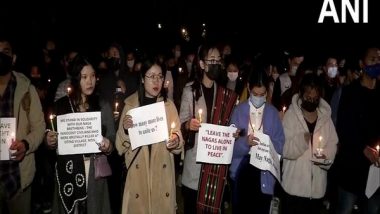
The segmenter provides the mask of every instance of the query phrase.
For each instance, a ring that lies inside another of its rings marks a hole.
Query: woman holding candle
[[[303,77],[300,86],[299,93],[294,95],[291,104],[285,114],[283,120],[283,124],[285,135],[285,142],[283,154],[283,176],[282,185],[286,193],[282,201],[283,213],[290,213],[294,214],[301,213],[319,213],[322,206],[322,198],[325,194],[327,179],[327,171],[330,167],[331,163],[334,159],[337,148],[336,144],[338,140],[336,132],[330,116],[331,110],[327,102],[321,98],[322,92],[322,87],[321,80],[314,74],[308,74]],[[317,160],[322,159],[330,160],[328,164],[320,164],[321,160]],[[321,152],[321,156],[317,156],[317,149]]]
[[[122,213],[159,213],[176,214],[176,198],[175,173],[174,166],[174,154],[178,154],[182,151],[183,142],[179,124],[180,122],[176,108],[173,102],[166,97],[166,92],[163,87],[164,81],[164,76],[162,67],[156,60],[148,59],[142,62],[140,85],[139,90],[126,99],[119,126],[116,138],[116,147],[119,154],[124,156],[128,171],[125,184],[122,207]],[[128,133],[128,129],[132,127],[134,118],[129,115],[126,115],[129,110],[162,101],[164,101],[167,118],[167,125],[170,132],[169,140],[154,144],[140,147],[134,150],[132,150]]]
[[[58,155],[55,167],[56,177],[56,189],[53,204],[53,213],[57,213],[104,214],[111,213],[107,182],[107,178],[95,178],[95,172],[94,161],[98,154],[78,154],[74,155]],[[110,154],[113,148],[112,142],[115,136],[114,126],[114,122],[112,118],[112,109],[106,101],[101,101],[98,97],[94,95],[96,77],[95,76],[95,71],[89,62],[82,56],[78,55],[74,60],[72,70],[69,71],[72,78],[70,92],[67,96],[63,97],[56,101],[54,113],[60,115],[77,112],[84,112],[101,111],[102,132],[103,139],[99,147],[100,151],[105,154]],[[53,131],[48,131],[45,138],[48,148],[52,149],[56,149],[57,145],[57,134]]]
[[[267,93],[269,88],[269,81],[264,69],[258,69],[253,71],[248,81],[248,87],[250,90],[250,99],[241,103],[233,110],[231,121],[238,129],[239,136],[235,142],[233,155],[230,170],[230,176],[232,181],[233,191],[232,190],[233,198],[233,213],[250,213],[254,214],[269,213],[270,205],[274,191],[276,180],[274,176],[268,171],[261,170],[255,167],[250,164],[250,156],[249,152],[251,147],[258,144],[260,140],[254,136],[256,132],[261,132],[269,136],[272,143],[277,153],[282,154],[285,138],[282,125],[276,108],[270,104],[266,102]],[[255,205],[252,204],[252,198],[255,198]],[[245,197],[250,194],[253,197]]]

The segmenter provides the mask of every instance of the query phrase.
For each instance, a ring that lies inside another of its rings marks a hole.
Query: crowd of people
[[[10,159],[0,161],[0,213],[22,214],[37,213],[76,213],[80,214],[133,213],[226,213],[226,206],[232,207],[232,213],[287,213],[291,214],[320,213],[324,210],[330,213],[349,214],[353,212],[375,214],[380,214],[380,188],[373,190],[371,195],[366,194],[369,170],[373,167],[380,172],[380,128],[377,124],[380,120],[380,48],[365,48],[346,56],[325,52],[319,58],[323,60],[314,65],[308,64],[308,55],[297,49],[279,53],[267,53],[242,55],[229,43],[214,43],[210,41],[195,47],[189,47],[179,42],[170,47],[167,52],[150,51],[138,52],[116,43],[111,44],[101,53],[87,53],[75,48],[62,49],[52,40],[47,41],[41,52],[28,60],[20,60],[8,39],[0,39],[0,118],[16,118],[16,133],[9,145]],[[227,124],[237,128],[231,162],[221,189],[215,190],[222,195],[222,201],[209,205],[200,202],[204,188],[202,178],[206,170],[204,164],[197,162],[198,134],[202,123],[223,124],[215,118],[224,112]],[[58,152],[57,116],[85,112],[101,112],[101,140],[98,144],[99,152],[62,155]],[[137,115],[131,116],[131,110],[163,101],[166,114],[169,139],[164,141],[133,148],[129,130],[134,127]],[[275,150],[280,156],[281,175],[277,177],[269,171],[262,170],[251,164],[251,148],[259,145],[261,140],[255,133],[267,135]],[[221,106],[218,99],[231,93],[238,98],[230,112],[227,104]],[[112,172],[103,176],[97,175],[99,163],[109,166]],[[0,135],[2,144],[8,139]],[[183,207],[179,205],[179,197],[183,202]],[[216,206],[207,210],[207,206]],[[202,110],[202,117],[197,113]],[[55,119],[49,117],[54,114]]]

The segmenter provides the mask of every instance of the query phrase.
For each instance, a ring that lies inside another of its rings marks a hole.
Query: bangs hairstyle
[[[259,68],[253,68],[250,73],[249,80],[248,79],[249,89],[251,90],[255,87],[260,87],[264,86],[268,92],[269,86],[269,78],[265,71],[266,70],[262,67]]]
[[[314,73],[311,73],[304,75],[300,83],[299,96],[299,98],[302,98],[304,96],[306,89],[315,89],[320,97],[323,97],[324,92],[323,89],[322,79],[319,77]]]
[[[162,71],[162,75],[164,76],[164,81],[160,84],[162,84],[160,94],[157,96],[161,97],[159,96],[163,97],[164,102],[168,101],[167,100],[167,92],[163,86],[164,86],[166,73],[166,68],[165,70],[163,65],[159,62],[158,57],[154,57],[156,58],[147,58],[143,60],[142,59],[142,63],[140,73],[140,77],[141,79],[139,84],[138,95],[139,102],[140,106],[143,104],[143,100],[145,95],[145,90],[143,81],[145,76],[147,72],[151,67],[155,65],[159,66]]]

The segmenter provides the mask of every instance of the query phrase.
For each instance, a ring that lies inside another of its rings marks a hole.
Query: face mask
[[[221,65],[219,64],[210,64],[208,65],[207,66],[207,71],[205,71],[207,76],[210,80],[216,80],[218,77],[221,69]]]
[[[251,93],[249,100],[250,98],[250,101],[255,108],[260,108],[266,101],[266,97],[264,96],[255,96],[252,94]]]
[[[338,72],[338,68],[334,66],[335,67],[329,67],[328,69],[328,73],[327,73],[329,78],[335,78]]]
[[[134,62],[134,60],[127,60],[127,65],[130,69],[133,68]]]
[[[291,76],[295,76],[298,68],[298,66],[291,66],[290,73]]]
[[[238,76],[238,72],[227,72],[227,75],[230,81],[236,81],[236,80]]]
[[[272,77],[274,80],[275,82],[279,76],[279,74],[278,73],[274,73],[273,72]]]
[[[380,75],[380,63],[372,65],[370,65],[365,67],[364,70],[367,74],[369,76],[373,79],[378,78]]]
[[[12,58],[9,56],[1,52],[0,53],[0,76],[4,76],[10,72],[12,67]]]
[[[319,105],[319,101],[317,102],[312,102],[304,100],[303,99],[301,106],[303,109],[309,112],[314,112]]]
[[[181,56],[181,51],[175,51],[175,57],[178,58]]]

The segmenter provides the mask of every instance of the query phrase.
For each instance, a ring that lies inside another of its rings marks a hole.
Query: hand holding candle
[[[199,122],[202,123],[202,116],[203,110],[201,109],[198,110]]]

